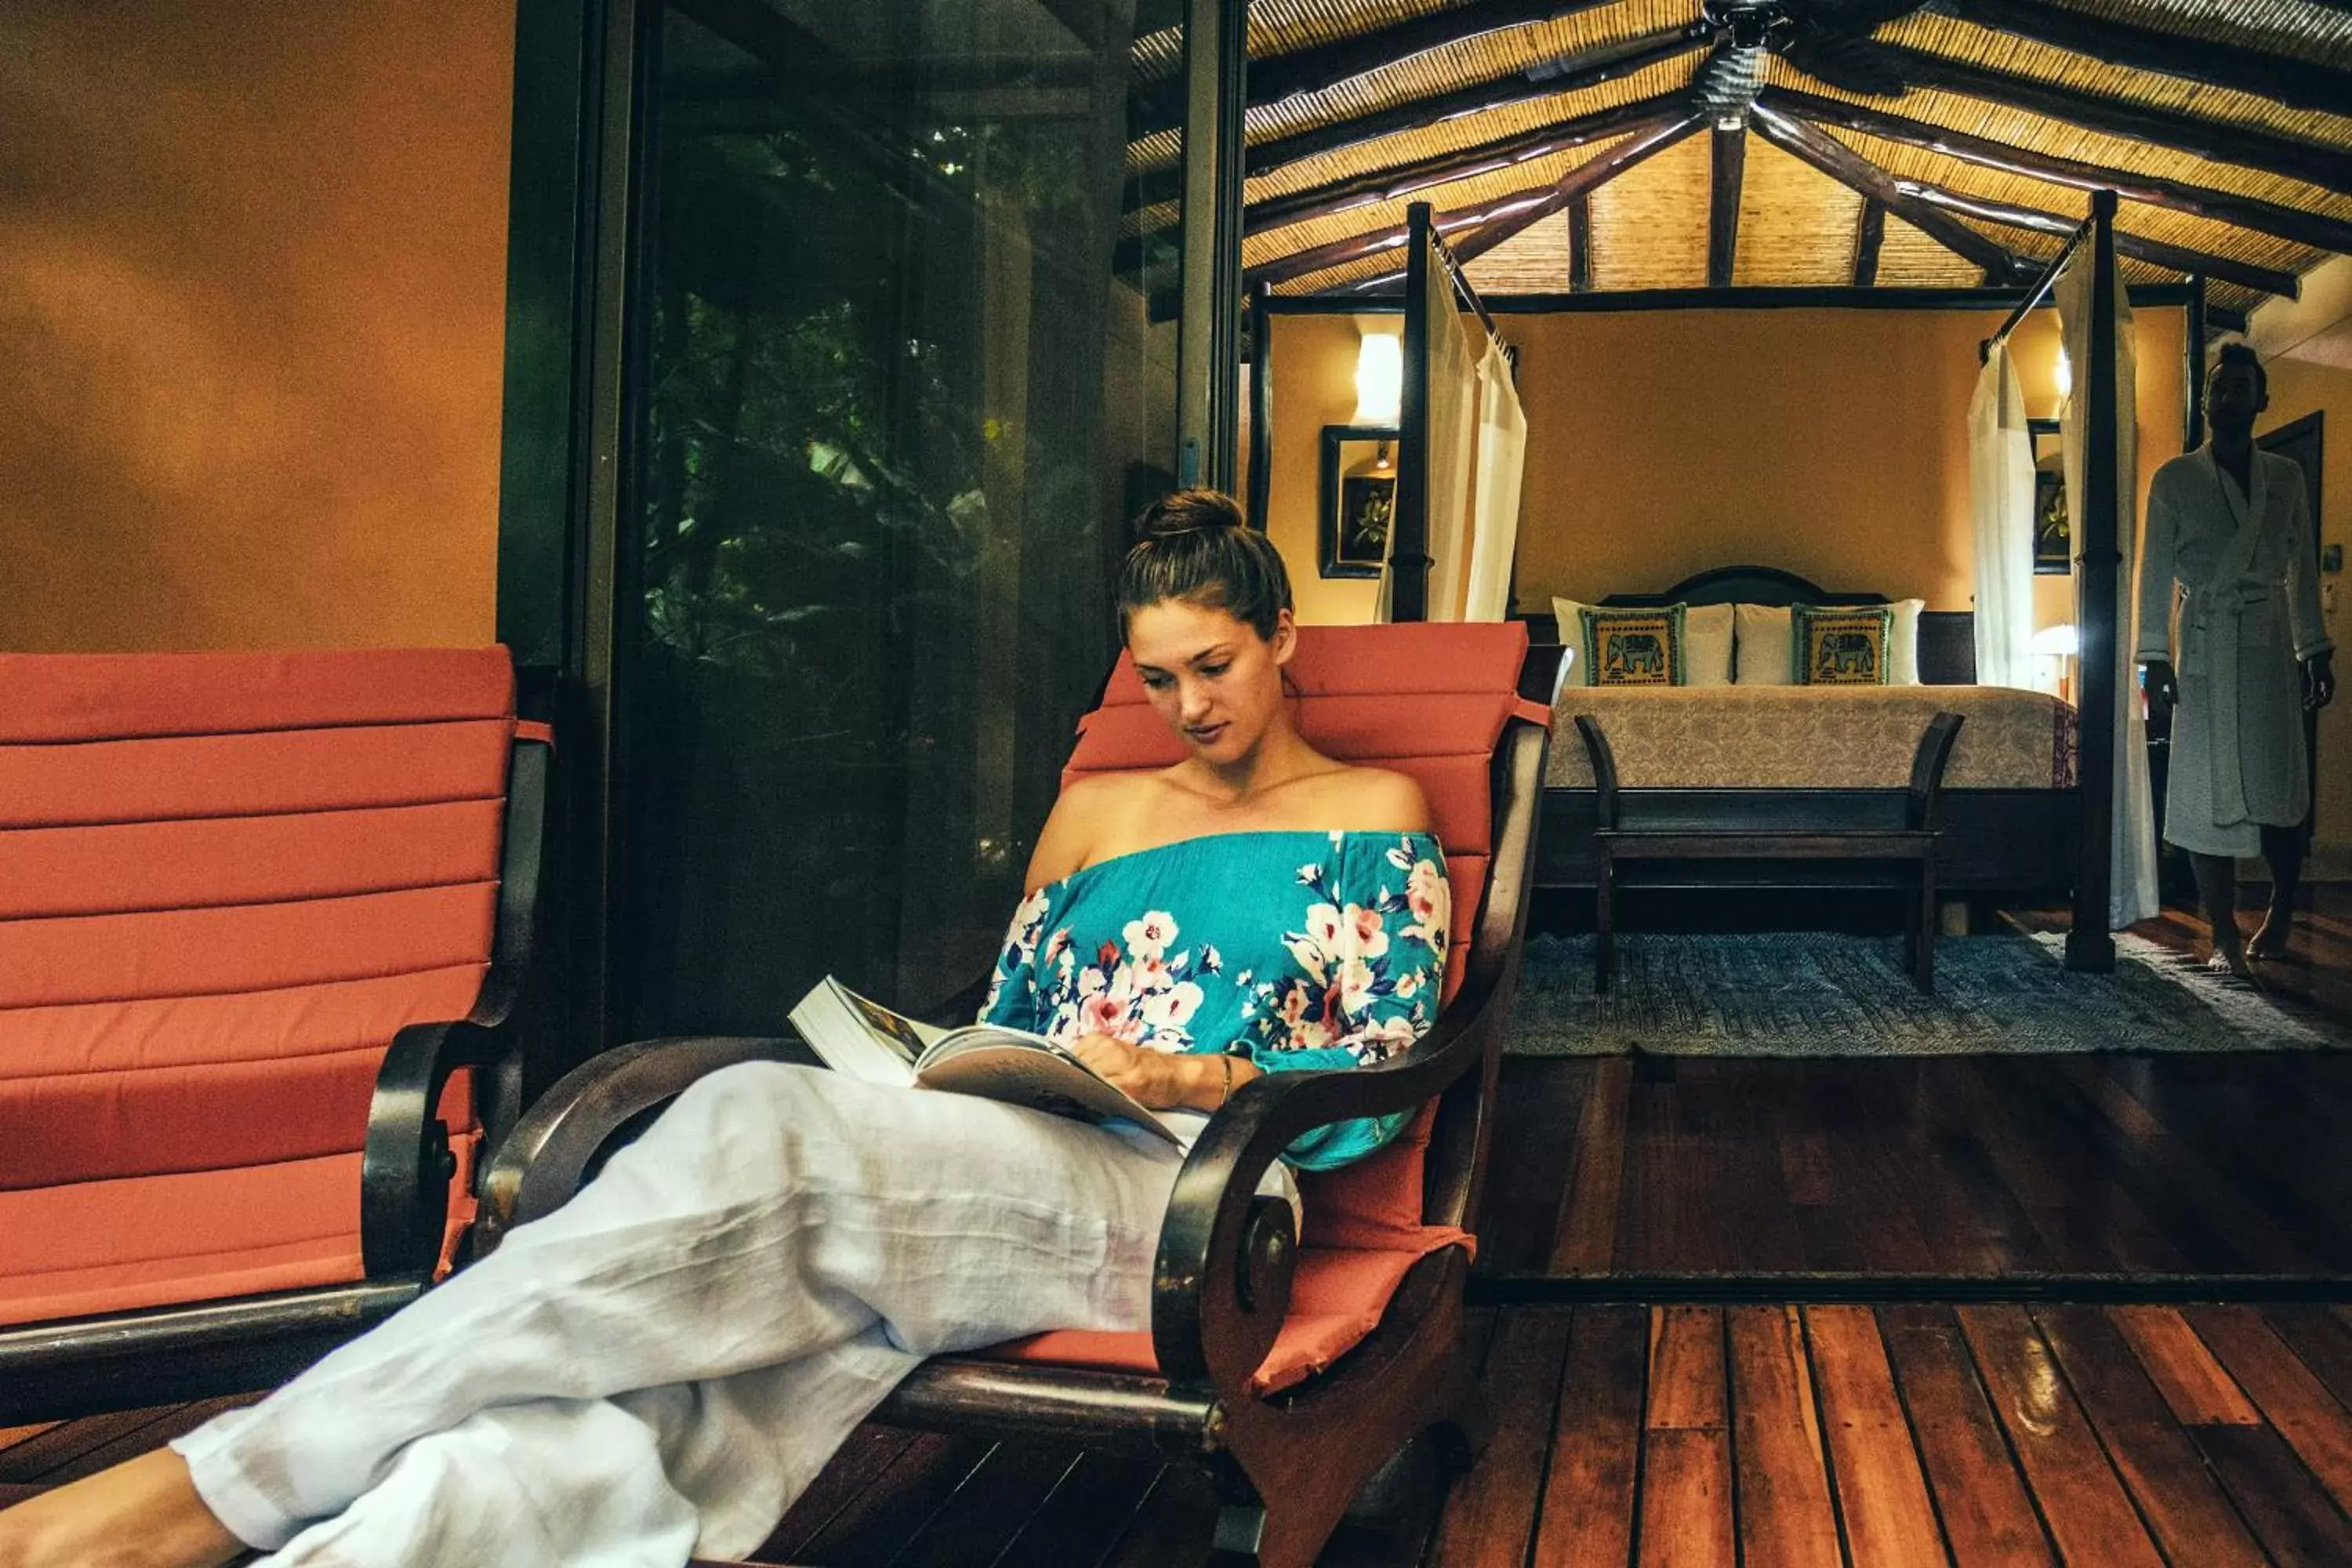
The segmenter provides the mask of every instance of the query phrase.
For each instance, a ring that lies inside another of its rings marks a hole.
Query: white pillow
[[[1737,656],[1736,684],[1744,686],[1793,684],[1791,622],[1789,607],[1740,604],[1735,606]],[[1920,685],[1916,648],[1920,612],[1924,609],[1924,599],[1913,598],[1894,603],[1888,684]]]
[[[1735,632],[1732,607],[1727,605],[1685,606],[1683,659],[1687,685],[1694,687],[1731,685]],[[1589,686],[1592,684],[1583,654],[1582,625],[1578,613],[1591,605],[1556,595],[1552,600],[1559,642],[1576,650],[1562,684],[1568,686]]]
[[[1920,614],[1924,607],[1924,598],[1910,598],[1895,602],[1889,662],[1889,684],[1918,686],[1922,684],[1917,663],[1917,639]]]
[[[1790,613],[1788,607],[1741,603],[1735,605],[1737,659],[1736,684],[1741,686],[1793,685]]]

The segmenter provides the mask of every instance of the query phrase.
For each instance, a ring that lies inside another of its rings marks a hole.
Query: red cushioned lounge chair
[[[514,999],[530,942],[547,771],[546,730],[516,721],[514,672],[505,648],[270,654],[0,655],[0,1425],[265,1387],[405,1302],[449,1264],[473,1215],[469,1180],[485,1128],[511,1124],[517,1081],[502,1021]]]
[[[1055,1437],[1205,1465],[1221,1497],[1217,1562],[1306,1568],[1375,1470],[1425,1433],[1463,1463],[1480,1441],[1483,1419],[1458,1341],[1500,1042],[1518,966],[1549,711],[1549,690],[1525,693],[1526,629],[1509,624],[1304,628],[1293,664],[1302,732],[1328,754],[1412,773],[1433,804],[1454,888],[1454,944],[1441,1022],[1415,1048],[1379,1067],[1338,1073],[1266,1075],[1245,1085],[1209,1124],[1180,1175],[1161,1237],[1151,1331],[1130,1334],[1055,1331],[976,1355],[927,1362],[876,1413],[889,1425]],[[742,1059],[809,1059],[796,1039],[656,1041],[611,1051],[576,1070],[530,1110],[493,1161],[483,1188],[487,1235],[559,1206],[612,1142],[703,1073]],[[1301,1131],[1338,1120],[1417,1108],[1422,1113],[1393,1146],[1342,1172],[1304,1176],[1307,1246],[1297,1247],[1287,1205],[1253,1196],[1259,1175]],[[1064,775],[1164,766],[1181,755],[1123,658]],[[969,1021],[981,992],[955,1003],[956,1021]]]

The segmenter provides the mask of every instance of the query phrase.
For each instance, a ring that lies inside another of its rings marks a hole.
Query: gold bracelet
[[[1229,1053],[1220,1057],[1223,1068],[1223,1086],[1220,1104],[1221,1108],[1230,1100],[1233,1089],[1233,1058]]]

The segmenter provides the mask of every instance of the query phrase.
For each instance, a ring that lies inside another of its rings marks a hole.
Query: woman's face
[[[1289,660],[1296,642],[1291,612],[1281,612],[1273,638],[1262,638],[1252,626],[1222,609],[1205,607],[1181,600],[1167,600],[1131,612],[1128,624],[1128,647],[1154,708],[1198,759],[1214,764],[1230,763],[1250,753],[1282,713],[1281,666]]]

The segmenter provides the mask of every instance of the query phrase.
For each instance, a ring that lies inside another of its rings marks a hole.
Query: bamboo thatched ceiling
[[[1961,286],[2006,280],[2053,254],[2096,184],[2120,189],[2119,244],[2135,281],[2207,275],[2215,306],[2242,313],[2352,242],[2352,0],[1933,0],[1906,11],[1897,0],[1259,0],[1250,7],[1251,102],[1246,121],[1244,269],[1283,294],[1358,289],[1394,273],[1407,201],[1429,201],[1482,289],[1508,293],[1754,285]],[[1179,142],[1162,89],[1180,68],[1180,39],[1164,32],[1140,39],[1124,258],[1130,264],[1170,241]]]

